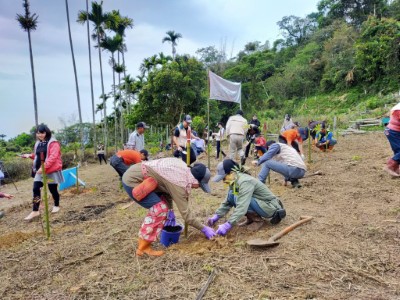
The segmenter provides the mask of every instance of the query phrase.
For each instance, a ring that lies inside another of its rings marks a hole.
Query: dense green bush
[[[14,158],[3,162],[5,168],[8,173],[10,178],[6,178],[4,182],[9,183],[13,180],[15,181],[29,178],[31,174],[32,164],[32,160],[30,159]]]

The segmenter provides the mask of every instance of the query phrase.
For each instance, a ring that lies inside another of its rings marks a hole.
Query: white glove
[[[303,161],[305,160],[305,158],[304,154],[302,154],[300,155]]]

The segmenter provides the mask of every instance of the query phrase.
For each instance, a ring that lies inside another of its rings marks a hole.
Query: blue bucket
[[[160,243],[164,245],[166,247],[170,246],[172,244],[178,243],[180,235],[183,229],[183,226],[179,225],[175,225],[177,226],[165,226],[161,232],[160,239]]]

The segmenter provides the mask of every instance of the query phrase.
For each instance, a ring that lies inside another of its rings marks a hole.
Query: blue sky
[[[304,17],[315,10],[319,0],[283,0],[279,1],[265,0],[115,0],[104,0],[103,4],[105,12],[119,8],[121,15],[134,19],[134,27],[127,32],[127,44],[126,63],[128,73],[134,77],[139,74],[139,67],[144,58],[161,52],[172,54],[170,45],[161,41],[166,31],[173,30],[182,34],[183,38],[178,41],[177,53],[195,55],[197,49],[213,45],[219,50],[224,43],[228,57],[236,55],[248,42],[269,40],[271,44],[281,36],[276,22],[289,15]],[[38,29],[31,34],[34,59],[38,104],[39,122],[44,122],[53,130],[62,128],[63,124],[70,125],[78,121],[78,113],[74,77],[68,37],[65,0],[30,0],[31,12],[39,15]],[[34,117],[33,97],[27,33],[21,30],[15,18],[17,13],[23,14],[22,0],[0,0],[0,133],[7,135],[6,139],[12,138],[23,132],[28,132],[35,122]],[[69,0],[69,8],[74,49],[78,75],[83,121],[92,122],[90,86],[86,27],[75,22],[79,10],[86,10],[85,0]],[[101,90],[97,52],[92,48],[95,102],[100,103]],[[108,64],[108,54],[103,51],[103,66],[106,92],[111,91],[112,77],[111,69]],[[95,119],[100,120],[100,112]]]

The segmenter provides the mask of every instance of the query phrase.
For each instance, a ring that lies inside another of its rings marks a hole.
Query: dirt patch
[[[258,232],[235,226],[227,235],[208,242],[200,231],[190,227],[186,238],[181,234],[179,243],[166,248],[155,241],[154,248],[166,250],[166,255],[156,259],[135,257],[138,231],[147,211],[134,204],[123,210],[119,204],[128,203],[129,198],[120,187],[118,175],[109,165],[90,165],[79,169],[79,175],[88,186],[80,193],[73,193],[73,189],[62,192],[59,213],[51,216],[52,239],[47,241],[38,222],[26,224],[22,220],[30,211],[32,180],[17,182],[18,191],[8,184],[2,191],[16,194],[13,200],[0,200],[0,208],[6,208],[6,216],[0,220],[0,244],[11,239],[10,246],[0,249],[0,299],[194,299],[213,271],[218,273],[202,299],[400,299],[400,255],[400,180],[394,180],[382,170],[387,159],[391,154],[390,147],[383,133],[370,133],[365,135],[340,137],[334,151],[325,153],[312,151],[312,163],[308,164],[309,174],[320,170],[324,175],[307,177],[301,180],[303,186],[300,190],[283,186],[283,178],[272,172],[269,188],[282,200],[288,215],[280,224],[273,226],[267,223]],[[192,212],[204,223],[214,212],[226,196],[226,187],[219,183],[211,183],[213,194],[207,195],[195,189],[190,199]],[[314,216],[313,220],[281,238],[277,247],[264,249],[252,249],[245,244],[247,240],[258,238],[267,239],[305,215]],[[211,157],[211,171],[215,174],[216,159]],[[251,175],[258,175],[259,169],[251,170]],[[23,268],[15,261],[23,261]],[[183,222],[176,210],[178,221]],[[33,232],[27,237],[23,232]],[[201,161],[207,164],[207,156]],[[225,222],[224,217],[217,225]]]
[[[22,243],[23,242],[29,239],[33,236],[37,234],[38,233],[31,232],[25,233],[27,232],[21,232],[17,231],[19,232],[14,232],[0,236],[0,249],[2,249],[9,248]]]
[[[101,214],[107,210],[115,206],[117,204],[113,203],[109,203],[111,204],[103,205],[97,205],[85,206],[83,207],[83,211],[68,211],[65,216],[62,220],[57,220],[57,222],[63,222],[65,223],[81,221],[87,221],[96,218],[100,217]]]

